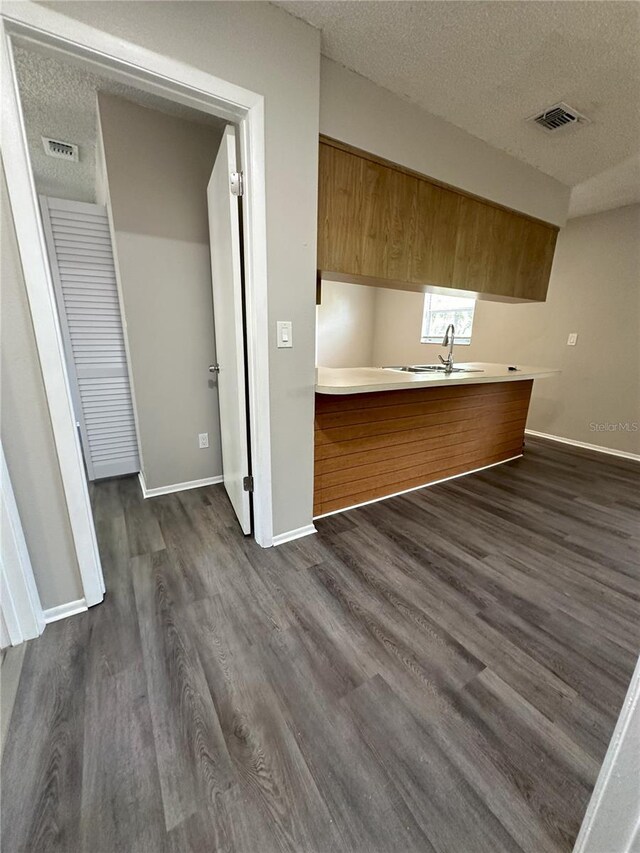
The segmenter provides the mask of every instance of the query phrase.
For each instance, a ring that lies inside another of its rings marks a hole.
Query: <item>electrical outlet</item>
[[[568,337],[567,344],[569,346],[575,346],[577,342],[578,334],[579,333],[570,333]]]
[[[203,433],[198,435],[199,443],[199,448],[202,449],[208,448],[209,444],[209,440],[208,433]]]

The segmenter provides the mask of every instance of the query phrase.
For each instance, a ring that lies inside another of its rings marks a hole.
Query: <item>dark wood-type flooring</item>
[[[640,538],[640,465],[531,440],[523,460],[317,522],[319,534],[266,551],[240,535],[221,486],[142,501],[136,479],[103,482],[91,490],[108,592],[103,605],[55,624],[27,648],[4,754],[2,788],[2,851],[85,853],[189,851],[388,853],[568,852],[573,844],[627,688],[640,645],[638,562]]]

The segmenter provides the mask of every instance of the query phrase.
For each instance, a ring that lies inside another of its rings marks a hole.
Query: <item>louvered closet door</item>
[[[140,471],[139,456],[122,323],[109,225],[106,208],[99,205],[42,197],[41,202],[45,232],[52,269],[76,417],[80,430],[89,480],[121,475]]]

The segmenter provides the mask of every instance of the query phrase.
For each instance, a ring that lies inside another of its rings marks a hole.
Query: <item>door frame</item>
[[[27,640],[33,639],[43,633],[46,622],[36,584],[6,461],[2,445],[0,442],[0,496],[3,532],[2,539],[2,554],[0,558],[0,592],[2,603],[2,613],[6,626],[10,645],[15,646]]]
[[[640,658],[639,657],[589,803],[572,853],[598,853],[604,849],[626,853],[637,851],[640,838],[640,804],[638,800],[637,759],[640,740]]]
[[[247,358],[250,441],[254,483],[254,534],[257,544],[269,548],[273,543],[269,374],[265,163],[264,96],[38,5],[22,2],[4,4],[0,16],[0,44],[4,82],[2,89],[2,145],[10,199],[66,500],[87,604],[91,606],[103,599],[104,583],[72,403],[53,288],[36,191],[30,165],[23,117],[18,92],[11,38],[18,37],[65,54],[67,58],[111,78],[233,122],[238,126],[242,169],[244,173],[243,224],[247,336]]]

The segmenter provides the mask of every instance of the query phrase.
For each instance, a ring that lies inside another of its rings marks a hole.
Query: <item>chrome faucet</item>
[[[447,328],[443,339],[442,346],[444,347],[449,346],[449,350],[446,360],[439,354],[438,356],[440,361],[445,367],[445,372],[450,373],[453,369],[454,362],[453,355],[453,349],[455,337],[455,328],[453,324],[449,324]]]

